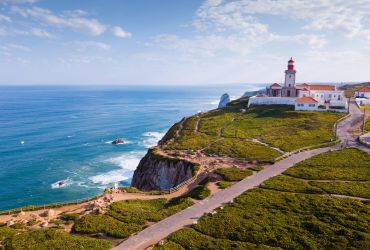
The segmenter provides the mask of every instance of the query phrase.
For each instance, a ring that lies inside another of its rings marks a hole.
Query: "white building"
[[[358,98],[365,98],[370,99],[370,88],[368,87],[364,87],[360,89],[355,92],[355,97]]]
[[[307,110],[314,111],[318,110],[319,103],[314,98],[307,96],[309,97],[300,97],[295,100],[295,110]]]
[[[275,83],[266,88],[266,95],[253,96],[249,100],[248,106],[255,105],[270,105],[277,104],[294,105],[296,110],[315,110],[322,111],[333,110],[341,112],[345,112],[348,107],[348,103],[343,91],[334,85],[327,85],[309,84],[305,83],[301,84],[296,84],[296,71],[294,65],[294,60],[291,58],[288,62],[288,68],[285,72],[285,80],[284,84]]]

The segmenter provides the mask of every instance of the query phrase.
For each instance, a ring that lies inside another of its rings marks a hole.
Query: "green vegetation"
[[[74,231],[80,233],[103,233],[116,238],[125,238],[136,232],[142,230],[145,226],[147,222],[157,222],[193,204],[192,200],[185,198],[178,199],[173,199],[168,201],[165,199],[141,200],[126,200],[112,203],[105,215],[86,215],[76,222],[74,227]]]
[[[273,162],[275,158],[281,156],[281,153],[271,148],[256,142],[241,140],[243,139],[230,138],[226,138],[228,139],[223,139],[214,143],[208,148],[205,151],[210,154],[216,154],[220,156],[227,156],[235,158],[240,158],[245,159],[249,161],[257,160],[261,162]]]
[[[285,174],[295,177],[312,180],[370,180],[370,155],[357,149],[344,149],[337,151],[331,152],[319,155],[306,160],[287,170]]]
[[[235,182],[225,181],[221,181],[217,182],[218,187],[221,189],[225,189],[233,185]]]
[[[254,171],[258,171],[257,172],[262,170],[265,169],[261,166],[252,166],[254,167],[250,167],[249,169]]]
[[[261,186],[263,188],[276,190],[281,191],[289,192],[306,193],[326,193],[323,191],[319,188],[311,186],[309,183],[301,179],[292,178],[287,176],[277,176],[272,178],[265,181]]]
[[[215,215],[205,216],[192,228],[180,230],[169,236],[164,245],[156,249],[169,249],[172,245],[177,247],[173,249],[264,249],[268,246],[289,249],[368,249],[370,245],[370,230],[368,226],[370,222],[370,205],[357,200],[302,194],[293,194],[261,189],[255,189],[241,195],[231,204],[218,211]],[[259,244],[258,246],[252,244]]]
[[[202,200],[208,197],[211,193],[211,192],[207,186],[208,183],[207,183],[203,185],[200,185],[196,187],[183,197],[189,197],[198,200]]]
[[[252,175],[254,173],[250,170],[245,170],[237,168],[219,168],[215,170],[215,173],[221,175],[225,181],[240,181],[247,177],[248,176]]]
[[[235,121],[225,127],[223,134],[226,137],[252,138],[256,138],[275,147],[281,148],[286,151],[291,151],[303,147],[325,143],[334,138],[333,127],[335,123],[343,114],[336,113],[316,112],[311,112],[293,111],[293,106],[257,106],[249,108],[246,113],[237,117]]]
[[[5,226],[1,226],[3,227],[0,227],[0,242],[2,242],[14,236],[17,232],[15,229]],[[1,247],[1,243],[0,245]]]
[[[163,246],[156,246],[153,250],[162,250],[185,249],[229,249],[252,250],[261,250],[278,249],[262,245],[258,245],[246,242],[236,241],[225,239],[214,238],[203,234],[191,228],[184,228],[170,235],[168,239]]]
[[[346,195],[351,196],[355,196],[370,199],[370,182],[322,182],[312,181],[311,180],[310,185],[320,188],[326,192],[332,194]]]
[[[366,122],[365,125],[365,131],[370,132],[370,117],[369,117]]]
[[[69,214],[64,214],[62,215],[62,219],[66,221],[77,221],[79,219],[80,215],[76,213],[67,213]]]
[[[113,245],[108,241],[104,240],[100,240],[70,235],[64,232],[53,229],[44,230],[32,231],[15,235],[10,238],[6,241],[6,249],[19,250],[29,250],[33,249],[42,250],[56,249],[67,250],[71,249],[82,250],[88,249],[95,250],[99,250],[110,249]]]
[[[106,215],[95,215],[89,214],[82,217],[80,221],[77,222],[74,226],[74,231],[80,233],[104,233],[110,236],[118,238],[125,238],[136,232],[141,230],[142,226],[137,224],[131,223],[125,223],[118,220],[110,216]]]
[[[180,130],[180,125],[176,124],[169,130],[173,132],[166,134],[166,143],[165,148],[184,150],[203,150],[209,153],[253,160],[270,161],[282,154],[266,146],[253,142],[243,140],[246,139],[256,139],[287,151],[291,151],[299,148],[327,143],[334,139],[333,127],[335,123],[344,114],[324,112],[310,112],[294,111],[292,106],[282,105],[259,106],[247,108],[248,98],[243,98],[228,104],[224,109],[211,111],[206,113],[187,118],[183,123],[183,127],[179,132],[179,136],[175,138],[175,131]],[[199,121],[198,132],[195,124]],[[248,109],[242,113],[241,109]],[[174,136],[171,141],[170,134]]]

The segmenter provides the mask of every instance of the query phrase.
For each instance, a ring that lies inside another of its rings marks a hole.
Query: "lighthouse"
[[[288,68],[285,72],[285,80],[284,87],[289,88],[295,87],[296,83],[296,77],[295,79],[296,72],[294,64],[295,63],[293,59],[294,58],[290,58],[290,60],[288,62]]]

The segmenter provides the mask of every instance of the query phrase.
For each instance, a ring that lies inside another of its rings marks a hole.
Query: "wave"
[[[120,156],[110,158],[104,161],[113,164],[121,168],[119,169],[111,170],[111,171],[93,176],[89,178],[93,183],[103,185],[113,184],[130,179],[132,177],[132,173],[138,165],[141,159],[145,155],[146,151],[135,151],[128,153],[126,153]]]
[[[148,148],[152,147],[157,145],[158,141],[162,139],[165,134],[164,132],[147,132],[142,135],[145,137],[140,144],[145,147]]]
[[[124,143],[115,144],[117,145],[132,144],[132,141],[130,141],[123,139]],[[105,144],[112,144],[113,140],[109,141],[105,141]]]

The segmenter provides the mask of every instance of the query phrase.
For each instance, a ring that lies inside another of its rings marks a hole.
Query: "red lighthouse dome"
[[[294,64],[295,62],[292,57],[291,57],[289,61],[288,62],[288,70],[296,70],[294,68]]]

